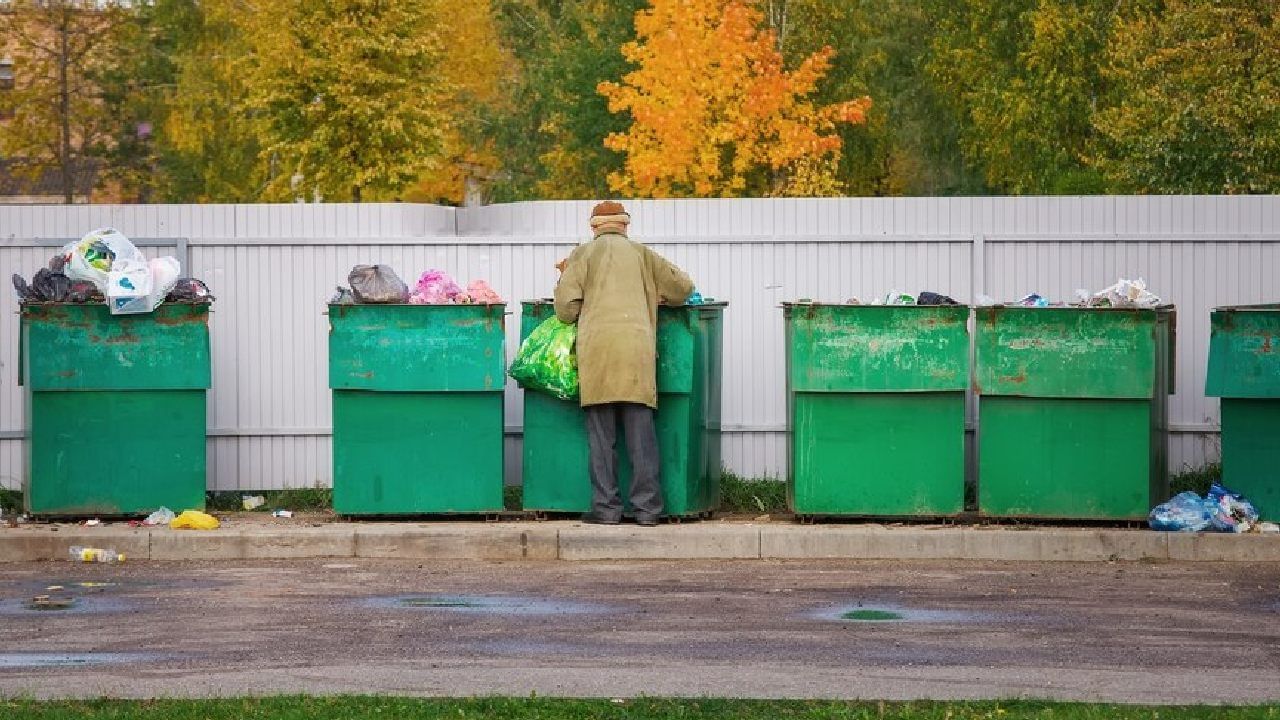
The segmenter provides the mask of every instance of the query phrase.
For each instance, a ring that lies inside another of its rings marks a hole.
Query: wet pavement
[[[112,566],[32,563],[0,565],[0,695],[141,697],[343,692],[439,695],[697,696],[937,699],[1033,697],[1158,703],[1280,701],[1280,564],[881,562],[831,561],[527,562],[356,561],[154,562]],[[29,609],[36,595],[75,598],[68,609]]]

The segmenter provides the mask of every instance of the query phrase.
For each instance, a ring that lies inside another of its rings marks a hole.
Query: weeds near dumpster
[[[523,509],[522,497],[523,486],[515,485],[510,485],[503,488],[504,509],[508,511],[519,511]]]
[[[786,486],[784,482],[772,478],[746,479],[726,470],[722,472],[720,511],[728,513],[780,513],[787,512],[786,497]]]
[[[1195,469],[1185,465],[1182,471],[1172,476],[1170,480],[1170,496],[1186,491],[1193,491],[1200,495],[1204,495],[1209,491],[1211,483],[1221,480],[1222,474],[1222,467],[1221,462],[1214,462]]]
[[[230,491],[208,492],[206,496],[206,510],[227,512],[243,510],[242,495],[262,495],[265,499],[265,503],[255,511],[268,512],[274,509],[286,509],[296,511],[324,511],[332,509],[332,489],[324,487],[313,487],[263,491]]]
[[[0,509],[3,509],[5,514],[20,514],[23,506],[23,496],[22,491],[0,488]]]

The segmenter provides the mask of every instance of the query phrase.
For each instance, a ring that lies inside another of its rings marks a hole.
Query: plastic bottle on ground
[[[76,546],[69,547],[70,560],[80,562],[117,563],[123,563],[126,559],[124,554],[111,549],[107,549]]]

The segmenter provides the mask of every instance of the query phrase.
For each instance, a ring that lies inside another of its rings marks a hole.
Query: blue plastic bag
[[[1213,523],[1214,510],[1211,504],[1195,492],[1187,491],[1178,494],[1165,503],[1156,506],[1149,515],[1149,525],[1153,530],[1164,531],[1193,532],[1208,529]]]
[[[1259,514],[1252,504],[1240,494],[1235,493],[1216,482],[1212,485],[1207,497],[1212,514],[1212,524],[1215,529],[1225,532],[1243,533],[1248,531],[1258,522]]]

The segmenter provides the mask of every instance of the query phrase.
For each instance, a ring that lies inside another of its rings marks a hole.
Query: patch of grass
[[[23,506],[23,493],[20,491],[0,488],[0,509],[3,509],[6,514],[13,513],[21,513]]]
[[[243,511],[242,497],[262,495],[266,502],[255,510],[265,512],[277,509],[286,509],[296,511],[315,511],[330,510],[332,506],[332,489],[321,487],[260,491],[230,491],[208,492],[206,498],[206,509],[216,511]]]
[[[904,617],[901,614],[889,611],[872,609],[860,609],[847,612],[842,614],[841,618],[849,620],[860,621],[881,621],[900,620]]]
[[[1220,462],[1206,464],[1199,468],[1184,467],[1182,471],[1172,476],[1170,480],[1170,496],[1186,491],[1193,491],[1201,495],[1206,494],[1214,481],[1220,481],[1222,476],[1222,466]]]
[[[204,700],[130,700],[38,701],[23,699],[0,700],[0,716],[37,720],[363,720],[398,718],[485,718],[495,720],[722,720],[727,717],[739,720],[1120,720],[1259,720],[1280,718],[1280,705],[1244,706],[1143,706],[1031,701],[913,702],[693,699],[659,699],[597,700],[526,698],[429,699],[378,696],[329,696],[321,697],[275,697]]]
[[[723,512],[748,514],[783,513],[788,511],[786,500],[786,483],[772,478],[750,479],[743,478],[725,469],[722,473],[720,486],[721,490],[721,504],[719,509]]]
[[[522,494],[523,490],[522,486],[516,485],[510,485],[503,488],[504,509],[508,511],[519,511],[523,509]]]

